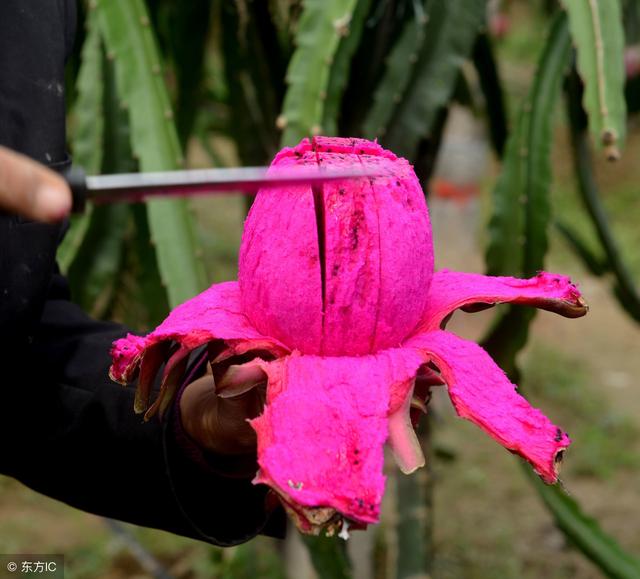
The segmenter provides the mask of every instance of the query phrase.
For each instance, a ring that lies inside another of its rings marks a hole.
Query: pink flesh
[[[326,183],[323,190],[299,188],[260,192],[247,220],[240,256],[239,276],[244,310],[258,329],[305,353],[329,355],[360,355],[396,346],[418,323],[426,302],[433,268],[433,255],[428,214],[422,191],[410,165],[374,144],[352,139],[318,138],[312,144],[305,140],[294,149],[285,149],[276,158],[272,166],[315,164],[336,169],[353,167],[354,163],[378,167],[386,174],[370,181],[360,180]]]
[[[418,352],[407,350],[388,350],[377,355],[357,357],[323,357],[294,355],[271,363],[257,362],[268,374],[267,401],[263,414],[251,422],[258,435],[258,458],[260,469],[257,481],[270,485],[291,502],[310,507],[332,507],[351,519],[365,523],[377,522],[384,487],[383,464],[383,444],[387,436],[387,420],[391,390],[395,388],[408,391],[423,358]]]
[[[438,329],[449,314],[461,307],[473,304],[492,304],[508,302],[537,307],[558,313],[567,317],[578,317],[584,315],[588,309],[579,291],[568,277],[544,272],[530,279],[521,279],[509,277],[494,277],[477,274],[454,272],[443,270],[434,274],[425,313],[421,327],[422,331]]]
[[[212,285],[209,289],[174,309],[158,328],[144,338],[130,335],[115,342],[111,352],[113,361],[110,373],[113,379],[119,382],[126,383],[132,379],[146,350],[155,344],[167,341],[176,341],[186,350],[191,350],[214,340],[223,340],[238,354],[254,349],[264,350],[280,355],[287,353],[288,349],[276,340],[263,335],[254,329],[240,309],[238,285],[235,281]]]
[[[430,357],[443,375],[452,402],[459,416],[473,422],[508,449],[520,455],[532,464],[537,473],[548,483],[556,483],[558,465],[555,460],[562,458],[559,452],[565,449],[571,442],[566,433],[556,426],[539,410],[531,406],[528,401],[516,392],[516,388],[482,348],[476,344],[462,339],[448,332],[438,330],[416,335],[407,342],[406,346],[417,348]]]

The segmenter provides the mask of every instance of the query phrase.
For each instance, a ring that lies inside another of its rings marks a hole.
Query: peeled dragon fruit
[[[124,384],[138,378],[136,410],[150,416],[168,406],[184,372],[187,355],[206,343],[218,390],[224,395],[226,383],[241,384],[242,391],[267,382],[265,411],[250,423],[257,433],[259,470],[254,483],[270,485],[303,532],[336,531],[347,521],[353,529],[377,522],[384,490],[383,445],[388,442],[401,469],[408,474],[425,463],[412,423],[412,407],[423,407],[430,388],[445,384],[457,414],[477,425],[506,448],[527,460],[546,483],[557,482],[559,463],[571,439],[516,392],[516,388],[481,347],[442,329],[452,311],[507,302],[537,307],[569,317],[583,316],[588,308],[569,278],[542,272],[529,280],[434,270],[431,228],[423,192],[409,162],[366,140],[319,137],[280,151],[271,167],[315,165],[341,169],[355,165],[379,168],[380,177],[327,183],[321,188],[302,186],[260,192],[246,220],[240,253],[238,282],[219,283],[173,310],[161,326],[145,337],[130,335],[114,343],[111,377]],[[159,397],[150,405],[151,384],[162,363],[166,363]]]

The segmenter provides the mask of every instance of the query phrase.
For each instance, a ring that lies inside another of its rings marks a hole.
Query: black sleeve
[[[157,528],[222,545],[232,545],[248,540],[258,533],[281,536],[284,528],[283,513],[266,507],[266,487],[252,485],[249,479],[235,479],[206,472],[187,455],[176,441],[171,428],[164,428],[156,419],[146,423],[133,413],[133,388],[125,388],[110,381],[107,375],[110,359],[108,353],[112,341],[124,335],[126,329],[116,324],[93,321],[64,297],[64,280],[56,275],[51,298],[46,301],[42,321],[27,355],[11,369],[0,420],[1,467],[3,472],[18,479],[35,490],[89,512],[145,526]]]
[[[60,171],[70,164],[66,151],[64,75],[65,61],[71,50],[75,28],[75,0],[0,0],[0,145],[11,148]],[[61,227],[56,224],[28,223],[16,216],[0,212],[0,361],[13,348],[21,348],[28,340],[39,319],[54,268],[55,253]]]
[[[2,394],[0,409],[0,472],[14,477],[37,491],[89,512],[226,545],[242,542],[259,532],[281,534],[284,523],[280,510],[270,517],[264,505],[266,488],[253,486],[248,480],[230,479],[201,470],[182,450],[170,431],[155,421],[145,423],[133,413],[133,389],[125,389],[108,379],[110,344],[126,332],[122,326],[94,321],[69,301],[67,283],[55,272],[55,251],[60,235],[60,226],[26,222],[18,217],[0,213],[0,386]],[[0,0],[0,145],[10,147],[54,168],[63,169],[69,162],[65,150],[64,62],[72,46],[75,26],[75,0]]]

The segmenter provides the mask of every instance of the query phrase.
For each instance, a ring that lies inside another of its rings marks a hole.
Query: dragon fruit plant
[[[442,329],[455,309],[474,311],[503,301],[533,306],[571,317],[583,316],[588,309],[579,292],[567,277],[541,272],[530,280],[435,270],[431,230],[425,198],[410,163],[366,139],[318,138],[280,151],[271,167],[315,165],[341,169],[358,164],[379,169],[380,177],[329,183],[318,189],[304,186],[259,192],[246,222],[239,257],[239,281],[217,284],[175,309],[157,329],[145,337],[129,336],[114,343],[111,378],[125,384],[139,378],[135,409],[149,417],[168,406],[183,375],[188,353],[206,344],[218,391],[227,397],[267,383],[265,410],[250,423],[257,435],[259,469],[254,482],[272,488],[303,533],[336,532],[347,522],[353,529],[377,522],[384,489],[383,446],[387,441],[402,471],[408,474],[425,463],[412,423],[417,408],[424,409],[430,388],[444,384],[458,415],[474,423],[510,451],[524,457],[547,484],[557,482],[559,465],[570,442],[568,435],[516,392],[516,388],[481,347]],[[161,393],[150,406],[151,384],[164,361]]]

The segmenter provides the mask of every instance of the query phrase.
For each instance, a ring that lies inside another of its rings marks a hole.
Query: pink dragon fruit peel
[[[583,316],[588,309],[579,292],[567,277],[542,272],[529,280],[434,270],[429,215],[421,188],[410,164],[375,143],[363,140],[318,137],[277,153],[272,168],[318,164],[325,167],[376,166],[382,170],[379,178],[328,183],[321,189],[300,186],[259,193],[246,221],[240,253],[238,282],[219,283],[175,309],[157,329],[145,337],[129,336],[114,343],[111,377],[126,384],[139,375],[136,410],[150,416],[166,407],[175,389],[175,376],[165,370],[159,401],[149,404],[150,385],[166,357],[168,369],[177,368],[187,352],[209,343],[212,364],[222,396],[226,382],[239,381],[244,390],[267,380],[267,399],[263,413],[251,422],[257,434],[259,471],[254,482],[271,486],[302,532],[338,531],[346,519],[356,529],[377,521],[384,489],[383,446],[388,441],[402,470],[409,473],[425,463],[412,423],[412,408],[423,407],[430,388],[444,381],[457,414],[475,424],[509,450],[524,457],[547,484],[557,481],[559,462],[571,439],[524,399],[482,348],[443,329],[444,322],[458,307],[469,311],[505,301],[542,308],[569,317]]]

